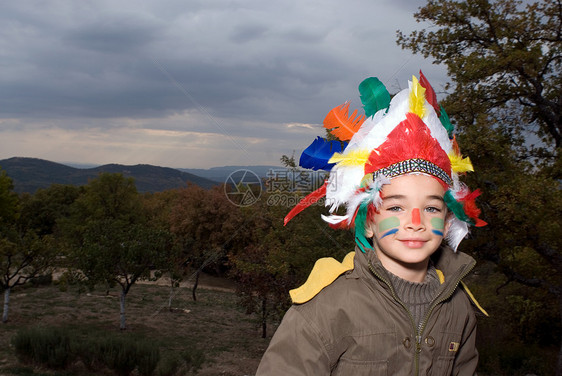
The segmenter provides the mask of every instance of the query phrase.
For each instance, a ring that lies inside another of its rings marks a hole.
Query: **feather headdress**
[[[472,193],[459,180],[459,174],[473,170],[470,160],[462,157],[453,133],[453,127],[445,111],[437,102],[435,92],[421,71],[419,81],[414,75],[407,89],[401,91],[392,98],[382,83],[376,77],[367,78],[358,86],[365,116],[358,116],[356,111],[349,117],[349,102],[331,110],[324,121],[324,126],[341,141],[328,141],[318,138],[306,149],[301,158],[301,167],[330,171],[329,178],[321,188],[303,199],[285,218],[285,224],[312,203],[325,195],[330,215],[321,217],[334,228],[346,228],[355,227],[356,242],[362,250],[369,245],[364,236],[365,223],[370,207],[379,205],[381,201],[380,192],[383,184],[387,184],[393,177],[413,173],[422,173],[436,178],[447,189],[444,199],[449,209],[455,216],[451,219],[446,241],[455,250],[468,232],[468,225],[482,226],[487,223],[478,218],[480,211],[473,202],[479,194],[478,190]],[[334,211],[343,206],[347,209],[345,215],[336,215]]]

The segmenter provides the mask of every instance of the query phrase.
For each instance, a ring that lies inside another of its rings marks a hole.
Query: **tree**
[[[166,248],[171,245],[170,234],[160,229],[149,226],[132,178],[125,178],[120,174],[102,173],[85,187],[85,192],[72,205],[72,214],[64,223],[72,251],[73,264],[86,278],[91,287],[99,283],[103,283],[111,287],[118,284],[121,288],[120,301],[120,329],[126,329],[125,303],[129,290],[140,279],[158,279],[159,273],[151,274],[151,269],[161,267]]]
[[[32,195],[25,193],[20,196],[21,200],[21,209],[22,223],[26,227],[35,229],[40,236],[47,235],[58,236],[58,221],[70,215],[70,207],[79,196],[84,188],[71,185],[54,184],[45,189],[39,189]]]
[[[183,266],[195,268],[195,279],[192,291],[194,300],[196,300],[196,290],[198,286],[199,276],[203,269],[211,267],[219,268],[226,263],[226,255],[244,233],[245,229],[240,226],[241,222],[238,213],[238,208],[227,199],[222,186],[216,186],[209,190],[205,190],[199,186],[191,185],[186,188],[180,190],[177,201],[171,212],[171,230],[179,242],[183,253]]]
[[[241,253],[231,255],[232,273],[238,284],[237,293],[240,299],[240,305],[245,308],[247,314],[258,314],[262,330],[262,339],[267,337],[267,322],[272,313],[278,313],[289,305],[289,299],[287,287],[292,284],[291,277],[287,272],[287,263],[278,257],[275,248],[270,248],[265,244],[250,244]]]
[[[171,226],[171,214],[177,200],[178,194],[178,190],[168,190],[163,192],[149,193],[143,195],[142,200],[143,208],[147,215],[147,219],[151,227],[158,228],[169,233]],[[175,238],[171,232],[170,235],[172,243],[165,250],[165,255],[163,255],[164,264],[162,266],[162,272],[168,276],[170,283],[170,292],[168,302],[168,309],[172,311],[172,304],[175,294],[175,290],[181,283],[186,274],[185,262],[179,242]]]
[[[47,235],[41,236],[35,228],[27,225],[31,214],[25,215],[25,209],[22,216],[22,206],[17,195],[12,191],[13,187],[11,179],[2,171],[0,177],[0,287],[4,294],[4,299],[2,319],[4,323],[8,321],[9,304],[11,291],[16,286],[25,284],[30,280],[46,272],[52,264],[54,257],[52,237]]]
[[[562,313],[562,246],[559,234],[561,230],[562,195],[560,185],[562,174],[562,32],[562,0],[543,0],[532,2],[505,0],[465,0],[461,1],[430,1],[415,14],[417,21],[431,22],[431,29],[416,31],[408,35],[398,32],[398,42],[402,47],[431,58],[447,67],[452,83],[445,88],[453,91],[442,102],[460,131],[459,140],[463,152],[470,156],[477,172],[466,177],[469,185],[483,188],[482,202],[483,216],[490,225],[479,230],[463,245],[482,260],[492,261],[505,276],[498,288],[514,282],[537,289],[536,300],[545,293],[556,299],[560,318]],[[562,375],[562,347],[560,343],[556,375]],[[549,324],[560,340],[560,321]]]
[[[462,1],[430,1],[415,14],[416,21],[428,21],[438,29],[433,31],[415,31],[407,36],[398,31],[398,42],[402,47],[434,58],[434,62],[446,64],[449,75],[455,84],[455,92],[450,100],[470,106],[462,115],[471,119],[475,113],[488,113],[508,110],[512,116],[505,121],[520,120],[509,125],[510,134],[514,136],[534,134],[544,145],[546,150],[527,149],[534,152],[537,157],[554,163],[562,145],[562,41],[562,0],[542,0],[523,4],[518,0],[467,0]],[[557,170],[558,178],[562,172]]]
[[[166,248],[171,246],[171,240],[167,233],[160,230],[151,228],[143,223],[125,223],[110,219],[89,221],[85,229],[83,247],[77,254],[82,261],[78,264],[81,270],[92,284],[96,282],[101,282],[109,286],[119,285],[121,289],[120,300],[120,329],[126,329],[125,303],[127,295],[134,284],[139,280],[157,280],[160,276],[158,269],[155,274],[151,274],[151,269],[161,267],[164,261],[162,258],[165,253]]]
[[[333,257],[340,260],[355,246],[350,232],[333,230],[322,220],[320,214],[326,211],[321,203],[310,207],[284,226],[284,217],[292,207],[301,199],[302,195],[283,189],[275,189],[275,187],[287,187],[286,181],[276,182],[270,181],[267,185],[270,191],[263,194],[258,202],[242,210],[246,235],[244,246],[239,249],[238,253],[230,252],[229,259],[232,269],[232,274],[237,282],[237,293],[240,298],[240,303],[248,314],[257,314],[260,319],[263,339],[267,334],[267,323],[269,318],[281,315],[290,306],[289,291],[305,282],[315,262],[321,257]],[[304,173],[295,167],[293,172],[298,175]]]
[[[283,230],[283,210],[281,206],[268,205],[267,195],[252,206],[240,209],[244,218],[245,236],[245,245],[237,252],[230,252],[229,257],[229,263],[231,267],[231,274],[237,283],[237,294],[239,298],[239,304],[245,309],[247,314],[258,314],[262,330],[262,339],[267,337],[267,323],[270,316],[275,313],[279,314],[287,308],[290,302],[288,292],[291,287],[295,285],[295,276],[290,268],[293,249],[283,248],[283,242],[281,238]]]
[[[2,275],[0,279],[0,286],[4,293],[4,304],[3,309],[2,322],[7,322],[11,289],[17,286],[22,285],[35,278],[49,271],[53,261],[54,252],[51,238],[47,237],[41,238],[31,230],[23,230],[14,225],[4,225],[0,233],[0,266]]]
[[[13,184],[12,179],[8,176],[4,170],[0,170],[0,221],[4,223],[8,223],[16,219],[17,215],[18,207],[18,198],[17,194],[13,190]]]

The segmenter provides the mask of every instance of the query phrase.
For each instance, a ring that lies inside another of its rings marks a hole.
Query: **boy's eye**
[[[392,206],[386,209],[388,211],[397,212],[402,210],[401,207],[397,206]]]
[[[430,213],[440,213],[442,211],[441,208],[432,206],[428,207],[425,210]]]

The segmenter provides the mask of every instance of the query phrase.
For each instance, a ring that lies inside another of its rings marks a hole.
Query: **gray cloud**
[[[249,25],[241,25],[237,26],[231,34],[229,40],[234,43],[238,43],[242,44],[250,42],[254,40],[258,40],[266,34],[268,30],[267,26],[262,24],[251,24]]]
[[[383,1],[353,0],[344,3],[336,1],[278,1],[266,2],[258,0],[211,1],[92,1],[70,2],[48,0],[41,2],[3,2],[0,6],[0,128],[0,141],[3,131],[18,129],[26,133],[51,127],[73,133],[82,130],[113,130],[135,128],[226,135],[236,138],[270,139],[274,142],[292,145],[314,134],[309,128],[288,129],[282,124],[293,123],[319,124],[330,108],[349,100],[359,102],[357,86],[366,76],[377,75],[394,91],[407,85],[407,80],[422,66],[435,87],[446,80],[444,70],[401,50],[395,43],[395,30],[419,28],[411,16],[424,1],[387,0]],[[153,163],[168,164],[159,160]]]

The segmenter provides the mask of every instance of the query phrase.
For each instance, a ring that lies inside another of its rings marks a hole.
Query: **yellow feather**
[[[368,159],[370,154],[370,150],[354,150],[344,154],[338,153],[334,153],[328,162],[329,163],[336,163],[340,166],[362,166],[366,163]]]
[[[411,112],[417,115],[421,118],[423,118],[425,111],[425,89],[420,84],[417,78],[414,75],[412,78],[412,88],[410,94],[410,112]]]
[[[369,173],[365,175],[364,176],[361,180],[360,187],[366,187],[372,183],[373,181],[373,173]]]
[[[457,173],[462,172],[474,171],[473,166],[469,158],[470,157],[467,157],[463,159],[461,155],[452,153],[448,154],[451,163],[451,167],[453,171]]]

